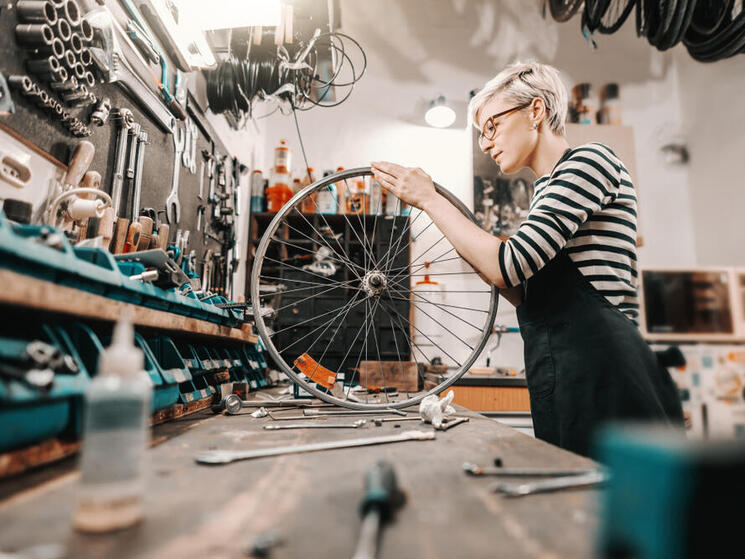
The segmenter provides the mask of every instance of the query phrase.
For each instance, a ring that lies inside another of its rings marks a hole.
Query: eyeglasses
[[[493,115],[487,119],[483,129],[479,136],[479,143],[482,143],[485,139],[492,140],[496,137],[497,130],[495,121],[498,118],[528,107],[532,103],[528,103],[511,108]]]

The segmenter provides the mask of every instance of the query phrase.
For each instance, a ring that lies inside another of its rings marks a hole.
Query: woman
[[[674,382],[642,338],[637,328],[636,197],[627,169],[609,147],[594,142],[571,149],[564,134],[568,96],[556,68],[536,63],[515,63],[498,74],[470,101],[469,116],[480,132],[479,145],[507,175],[528,167],[538,175],[528,216],[514,235],[504,242],[475,225],[435,191],[431,178],[423,171],[386,162],[372,163],[375,178],[396,196],[427,213],[461,255],[487,280],[501,289],[501,294],[515,305],[525,349],[525,368],[536,437],[583,455],[589,454],[592,434],[599,425],[610,420],[653,420],[669,423],[682,423],[682,411]]]

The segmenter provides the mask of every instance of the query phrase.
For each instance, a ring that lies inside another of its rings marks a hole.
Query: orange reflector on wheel
[[[328,369],[322,366],[314,360],[305,352],[297,358],[294,362],[295,367],[301,371],[309,380],[318,384],[330,390],[333,388],[336,378],[336,374]]]

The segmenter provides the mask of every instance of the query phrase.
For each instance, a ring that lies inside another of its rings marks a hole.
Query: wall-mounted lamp
[[[438,128],[446,128],[452,125],[456,119],[456,113],[451,107],[447,105],[445,97],[441,95],[429,103],[429,107],[425,115],[425,120],[428,125]]]

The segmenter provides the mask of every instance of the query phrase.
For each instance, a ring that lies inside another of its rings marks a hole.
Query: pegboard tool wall
[[[108,96],[112,105],[112,115],[103,127],[88,124],[88,118],[96,105],[69,110],[86,123],[93,133],[87,140],[94,144],[97,151],[89,169],[101,173],[103,190],[111,194],[112,177],[115,160],[117,127],[113,114],[114,108],[127,108],[134,114],[134,120],[149,134],[149,143],[146,147],[142,181],[141,206],[164,210],[166,198],[171,188],[174,148],[172,137],[166,133],[141,108],[137,101],[131,98],[115,83],[99,83],[91,89],[99,100]],[[207,203],[209,178],[205,169],[203,202],[197,199],[203,148],[216,155],[229,155],[222,141],[209,129],[210,140],[200,128],[197,143],[196,173],[192,174],[184,165],[179,164],[179,198],[181,206],[181,216],[177,226],[171,224],[170,239],[174,241],[177,229],[191,230],[188,250],[195,250],[197,258],[197,273],[201,273],[205,251],[209,248],[219,253],[220,246],[218,242],[202,236],[197,230],[198,205]],[[80,140],[67,131],[61,124],[16,91],[10,90],[16,111],[10,116],[0,117],[1,122],[66,165],[74,148]],[[16,43],[14,30],[18,21],[14,1],[0,4],[0,71],[7,77],[14,75],[28,75],[49,93],[54,93],[48,85],[27,72],[25,62],[31,54]],[[188,73],[190,91],[196,99],[205,99],[205,79],[201,72]],[[126,18],[116,2],[108,2],[107,6],[121,23]],[[207,205],[202,225],[204,228],[212,206]],[[124,199],[130,195],[129,183],[125,180]],[[121,208],[129,212],[129,202],[123,199]],[[206,106],[206,102],[190,104],[200,111],[199,105]],[[131,59],[137,69],[141,66],[138,60]],[[162,212],[158,218],[165,223],[165,216]],[[174,83],[176,75],[170,75],[170,83]],[[238,285],[233,292],[243,293]],[[122,44],[123,50],[128,51],[126,44]],[[185,123],[177,121],[182,129]]]

